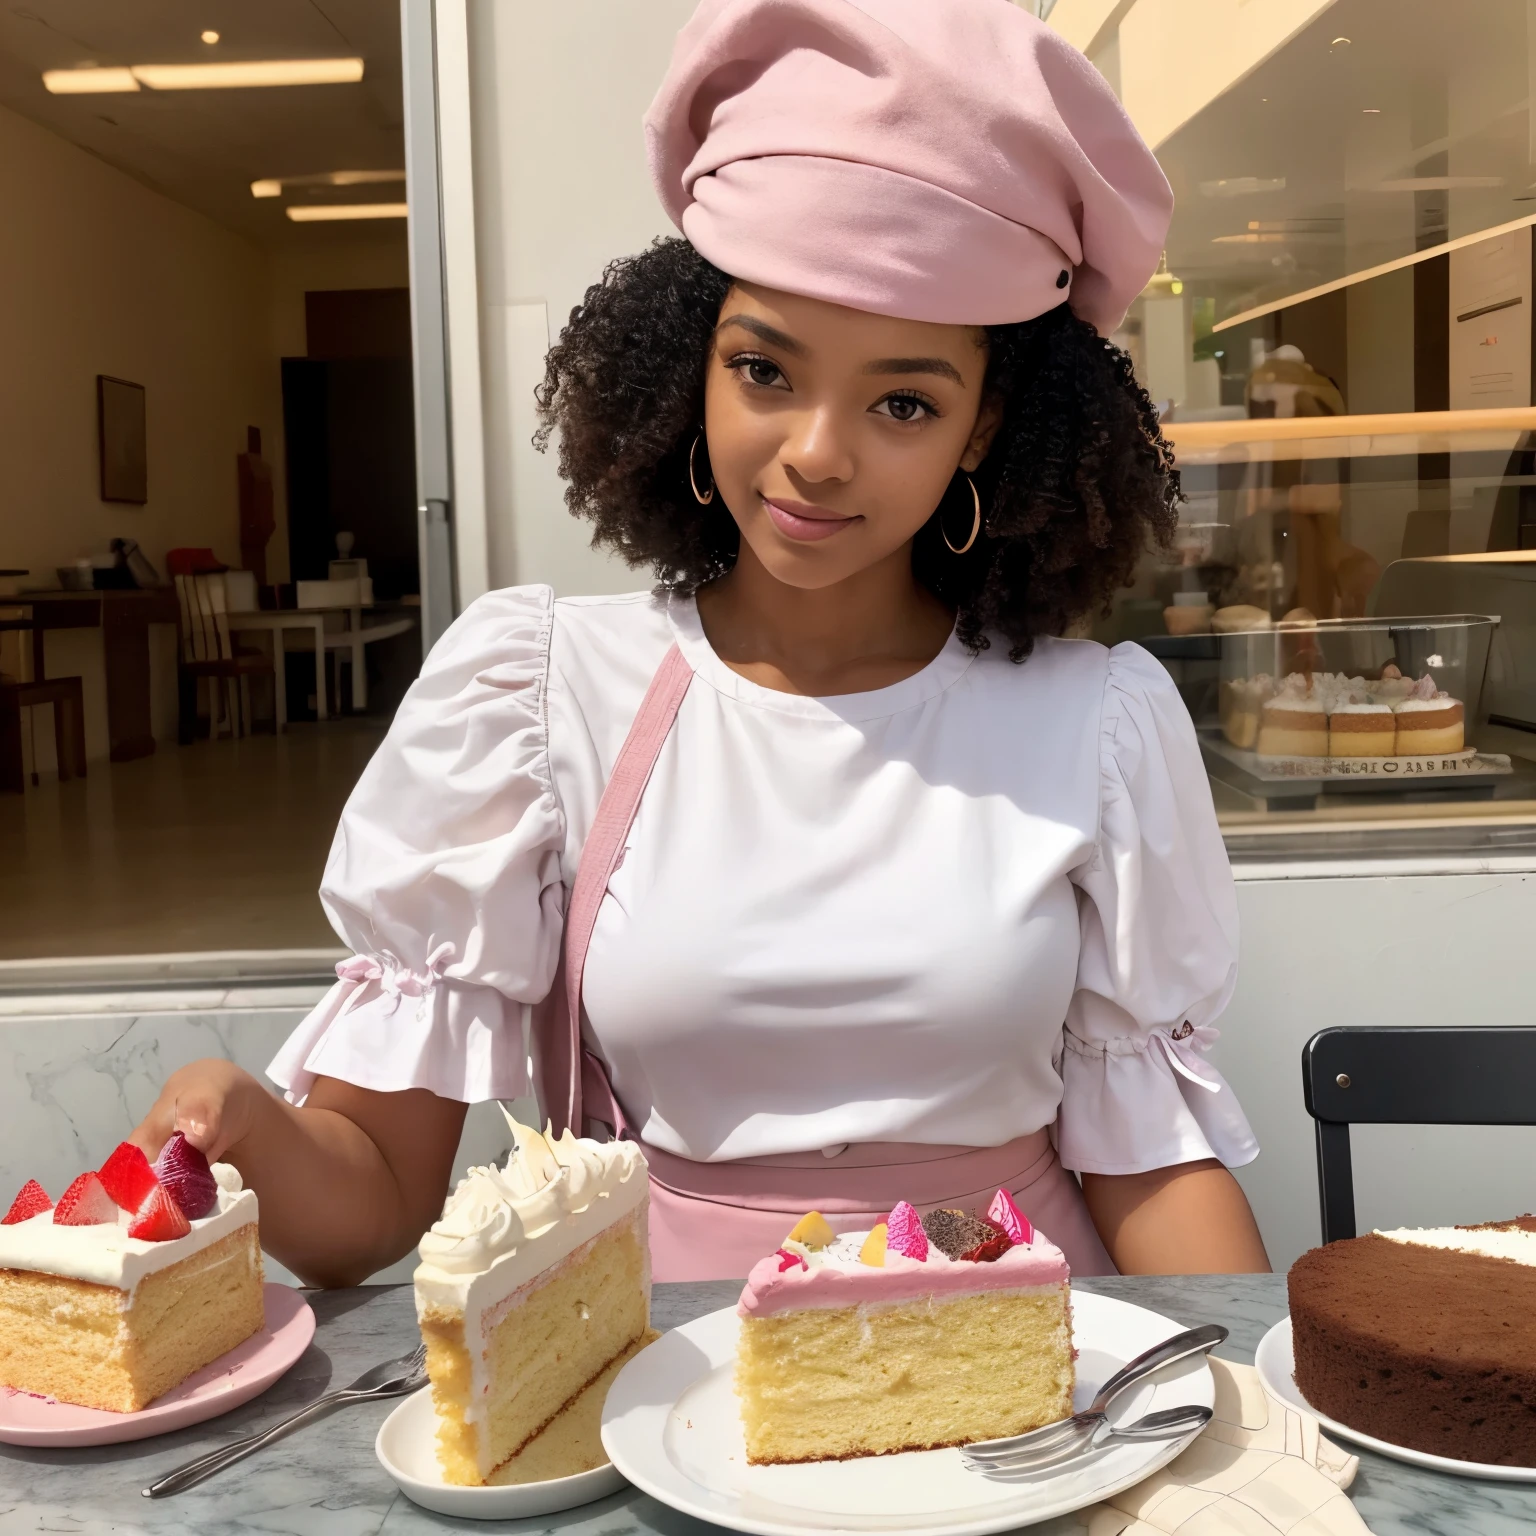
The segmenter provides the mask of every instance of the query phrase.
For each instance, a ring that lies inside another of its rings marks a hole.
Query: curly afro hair
[[[987,390],[1004,404],[1001,425],[975,479],[983,510],[983,532],[964,556],[953,555],[941,539],[938,509],[913,542],[915,577],[956,612],[958,636],[975,651],[987,647],[989,632],[1004,637],[1016,662],[1028,656],[1036,636],[1060,634],[1089,615],[1107,611],[1113,595],[1130,582],[1148,542],[1166,547],[1175,528],[1180,481],[1152,404],[1134,376],[1129,358],[1062,305],[1031,321],[987,327]],[[541,424],[534,441],[541,450],[559,427],[558,463],[571,513],[592,521],[594,544],[609,546],[634,567],[649,567],[663,586],[688,592],[731,569],[740,544],[736,524],[718,508],[700,506],[689,490],[688,454],[703,418],[704,377],[711,338],[732,279],[675,236],[607,266],[601,282],[589,288],[547,358],[545,378],[536,392]]]

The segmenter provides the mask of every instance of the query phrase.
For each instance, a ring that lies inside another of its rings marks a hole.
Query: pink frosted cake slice
[[[1074,1379],[1068,1264],[1001,1190],[985,1216],[945,1210],[921,1217],[904,1201],[872,1232],[836,1236],[817,1212],[803,1218],[776,1253],[756,1264],[739,1301],[741,1324],[736,1373],[748,1458],[754,1464],[840,1459],[962,1444],[1019,1433],[1071,1414]]]

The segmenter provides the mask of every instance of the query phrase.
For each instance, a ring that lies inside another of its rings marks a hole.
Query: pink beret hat
[[[1078,51],[1010,0],[704,0],[676,41],[671,67],[644,121],[652,176],[669,217],[707,260],[739,279],[880,314],[945,323],[994,324],[1030,319],[1068,299],[1074,312],[1108,335],[1157,266],[1171,215],[1172,195],[1166,179],[1103,78]]]

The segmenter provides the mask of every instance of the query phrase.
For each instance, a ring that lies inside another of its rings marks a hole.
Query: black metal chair
[[[1315,1121],[1322,1240],[1325,1244],[1357,1235],[1349,1129],[1351,1124],[1478,1125],[1536,1125],[1536,1027],[1382,1027],[1346,1026],[1323,1029],[1305,1044],[1302,1059],[1305,1107]]]

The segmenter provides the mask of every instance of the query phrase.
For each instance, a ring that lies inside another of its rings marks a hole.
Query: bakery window
[[[1194,716],[1217,807],[1233,856],[1261,861],[1379,855],[1523,854],[1536,848],[1536,298],[1536,150],[1528,68],[1536,59],[1536,14],[1515,3],[1456,8],[1410,0],[1340,0],[1294,31],[1215,27],[1214,13],[1243,6],[1153,7],[1137,0],[1092,36],[1072,37],[1114,84],[1174,186],[1176,210],[1163,261],[1116,335],[1156,405],[1186,493],[1172,547],[1146,556],[1135,582],[1093,629],[1099,640],[1140,642],[1167,666]],[[1088,9],[1063,3],[1049,23],[1067,34]]]

